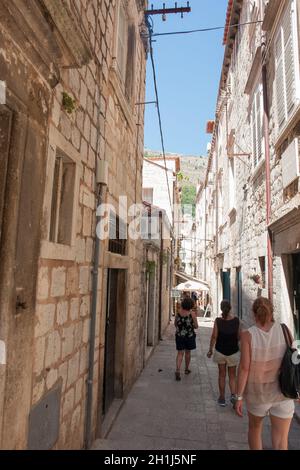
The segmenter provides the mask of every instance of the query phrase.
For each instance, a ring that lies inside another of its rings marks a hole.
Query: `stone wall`
[[[210,158],[211,162],[207,174],[207,181],[212,180],[211,185],[207,184],[206,194],[208,219],[207,234],[212,222],[214,242],[212,246],[207,243],[207,252],[214,264],[213,269],[211,261],[207,262],[208,278],[212,287],[213,299],[213,311],[217,313],[222,295],[221,270],[230,271],[231,300],[234,312],[238,314],[238,299],[237,268],[241,269],[242,283],[242,303],[240,313],[246,325],[253,323],[251,308],[253,300],[260,295],[268,296],[267,219],[266,196],[265,144],[263,136],[261,143],[263,150],[263,157],[258,165],[254,166],[251,127],[251,110],[253,97],[257,84],[262,83],[261,58],[260,47],[266,35],[268,51],[266,64],[267,74],[267,87],[269,110],[269,142],[271,174],[271,223],[275,222],[299,205],[299,187],[294,185],[294,193],[285,194],[282,185],[282,173],[281,154],[293,137],[299,135],[299,126],[295,118],[287,123],[285,140],[280,143],[276,124],[275,67],[273,32],[277,30],[275,23],[270,31],[264,32],[260,24],[242,26],[232,41],[232,48],[226,50],[223,69],[224,84],[222,82],[217,104],[216,125]],[[284,253],[291,252],[296,248],[298,240],[293,235],[290,248],[286,246],[273,255],[273,297],[276,318],[283,319],[292,327],[291,309],[289,303],[288,269],[285,265]],[[254,21],[260,17],[264,17],[265,11],[259,12],[259,2],[252,2],[254,7],[247,2],[243,2],[240,17],[240,23]],[[255,274],[262,275],[260,262],[265,259],[265,283],[256,284],[251,277]],[[203,212],[204,187],[198,195],[198,213]],[[202,237],[204,233],[203,215],[198,230]],[[280,245],[275,239],[275,246]],[[297,230],[295,225],[291,230]]]
[[[81,448],[84,443],[84,433],[90,326],[92,278],[91,272],[95,241],[96,215],[96,188],[95,175],[97,159],[107,160],[109,168],[108,186],[103,192],[103,201],[111,203],[117,208],[119,195],[128,196],[128,205],[142,200],[143,127],[144,109],[134,104],[144,101],[146,56],[144,45],[139,34],[143,18],[142,2],[124,2],[130,23],[135,26],[136,44],[134,59],[135,69],[131,100],[126,98],[115,63],[118,1],[96,0],[67,1],[70,14],[83,38],[90,57],[84,65],[69,68],[59,67],[55,86],[50,86],[42,76],[32,79],[31,88],[35,94],[41,93],[36,82],[42,82],[47,94],[43,102],[40,95],[41,116],[45,113],[47,121],[44,127],[48,148],[40,146],[44,162],[40,174],[41,182],[45,179],[45,195],[39,194],[34,180],[31,188],[43,206],[43,216],[37,217],[41,222],[42,233],[36,239],[41,244],[38,271],[36,304],[33,310],[30,349],[28,353],[27,388],[33,386],[23,410],[24,427],[20,427],[15,414],[15,426],[19,426],[19,431],[10,442],[6,439],[1,446],[7,448],[26,448],[28,415],[30,406],[36,405],[54,386],[61,385],[60,428],[56,449]],[[125,268],[127,272],[127,295],[123,389],[125,394],[143,367],[144,337],[144,317],[140,313],[142,306],[142,243],[128,240]],[[57,152],[62,152],[75,167],[73,208],[66,215],[72,225],[70,245],[53,243],[49,239],[54,168]],[[100,263],[94,368],[93,435],[101,433],[103,363],[104,359],[106,302],[106,270],[115,267],[107,256],[108,240],[100,243]],[[34,58],[26,56],[27,51],[22,46],[10,43],[5,52],[1,49],[1,58],[13,73],[13,58],[19,54],[26,66],[25,78],[30,78],[29,69],[34,70]],[[64,37],[74,57],[78,57],[78,44],[71,34],[68,38]],[[74,100],[68,111],[64,98]],[[4,422],[6,430],[12,427],[12,420]],[[58,7],[56,20],[58,25],[61,13]],[[57,43],[50,41],[50,46],[55,49]],[[51,6],[52,2],[47,0],[44,5]],[[33,279],[30,270],[27,275]],[[42,118],[37,116],[42,126]]]

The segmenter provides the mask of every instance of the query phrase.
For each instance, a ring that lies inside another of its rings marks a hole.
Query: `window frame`
[[[76,238],[77,216],[79,203],[80,176],[82,172],[81,156],[51,123],[49,134],[49,140],[47,166],[43,212],[43,226],[40,258],[46,259],[67,260],[75,260],[76,255],[75,251],[76,243]],[[70,240],[70,244],[67,245],[50,241],[50,234],[51,212],[54,177],[54,173],[56,158],[58,153],[62,153],[75,164],[74,173],[73,199],[72,218],[72,224]]]
[[[263,91],[262,81],[256,81],[256,84],[254,88],[251,96],[250,107],[250,121],[251,135],[252,157],[252,166],[254,172],[259,167],[265,159],[265,149],[264,126],[264,114]],[[258,115],[257,117],[258,109],[258,103],[259,101],[260,123],[261,142],[260,151],[259,155],[258,149],[259,147],[254,142],[254,132],[255,130],[256,141],[258,142],[257,135],[258,137]]]
[[[275,121],[276,123],[277,137],[279,137],[292,118],[295,110],[297,109],[300,102],[300,78],[299,67],[296,66],[299,62],[299,45],[298,34],[297,5],[295,0],[290,0],[284,10],[280,22],[277,26],[273,44],[274,62],[274,71],[275,75],[274,82]],[[291,18],[290,22],[291,30],[289,38],[291,34],[294,81],[294,95],[291,101],[293,103],[292,107],[288,110],[287,81],[286,56],[286,48],[288,41],[285,45],[284,33],[284,22],[288,13]],[[283,85],[284,118],[281,123],[279,113],[278,88],[279,73],[278,69],[281,64],[282,67]],[[277,44],[280,39],[280,43],[281,53],[279,59],[276,50]]]
[[[122,0],[119,1],[118,8],[118,16],[116,34],[116,55],[115,53],[116,61],[116,66],[120,80],[125,87],[126,78],[127,66],[127,60],[128,38],[128,28],[129,24],[128,17],[125,6]],[[122,60],[123,64],[123,71],[121,68],[119,60],[120,59],[119,54],[119,46],[121,42],[123,49],[123,55]],[[123,30],[124,37],[120,38],[121,13],[123,13],[124,19],[124,32]],[[125,41],[122,44],[122,38]]]
[[[133,108],[136,83],[136,67],[138,44],[138,37],[136,23],[134,20],[135,16],[132,3],[120,0],[116,4],[116,20],[114,32],[114,49],[112,70],[115,72],[117,81],[116,85],[120,92],[122,92],[122,99]],[[123,42],[120,36],[120,26],[121,14],[124,19]],[[123,67],[120,67],[120,61],[119,56],[120,44],[123,44]]]

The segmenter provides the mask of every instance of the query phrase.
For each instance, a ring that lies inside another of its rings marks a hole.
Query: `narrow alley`
[[[199,324],[199,329],[197,335],[197,348],[192,357],[191,367],[192,371],[191,375],[183,376],[179,383],[174,380],[175,345],[174,340],[174,328],[172,323],[168,328],[165,336],[158,346],[126,399],[122,408],[106,438],[97,440],[92,448],[99,450],[154,450],[247,450],[247,417],[245,412],[243,419],[237,416],[228,402],[225,408],[218,406],[216,402],[218,397],[217,378],[217,367],[212,360],[206,357],[213,323],[202,319]],[[294,417],[289,438],[289,449],[293,450],[300,449],[299,435],[300,425]],[[265,418],[264,433],[264,449],[271,449],[271,440],[268,420]],[[229,389],[227,394],[229,399]]]

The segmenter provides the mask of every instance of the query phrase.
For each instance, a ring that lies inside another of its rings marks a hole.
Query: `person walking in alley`
[[[197,317],[195,312],[193,311],[194,301],[189,297],[182,299],[180,313],[177,313],[174,323],[176,330],[175,336],[177,353],[175,377],[177,381],[181,380],[180,371],[184,355],[185,353],[185,374],[189,374],[191,371],[189,368],[191,357],[191,350],[196,349],[196,336],[195,331],[198,327]]]
[[[231,303],[227,300],[223,300],[220,305],[222,314],[222,317],[215,320],[210,342],[210,348],[207,354],[208,358],[212,357],[214,345],[215,346],[215,350],[213,358],[214,362],[218,364],[219,372],[218,382],[219,386],[219,393],[218,404],[221,406],[226,406],[225,394],[226,382],[226,369],[228,369],[229,383],[231,394],[231,403],[235,406],[236,382],[236,369],[239,362],[239,347],[238,343],[240,336],[240,323],[239,318],[235,317],[231,312]]]
[[[242,417],[243,395],[245,395],[246,405],[249,420],[248,437],[249,446],[251,450],[262,450],[262,437],[263,419],[266,415],[270,416],[273,449],[288,450],[288,435],[291,422],[294,412],[294,401],[285,397],[281,392],[278,380],[281,363],[286,350],[286,344],[281,324],[274,321],[272,303],[266,298],[260,297],[253,303],[253,310],[255,325],[242,333],[241,338],[241,358],[238,375],[236,410],[237,415]]]

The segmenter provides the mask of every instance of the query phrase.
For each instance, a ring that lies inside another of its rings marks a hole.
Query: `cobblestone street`
[[[113,450],[196,450],[200,449],[244,450],[248,449],[247,438],[247,417],[240,418],[235,415],[229,403],[224,409],[215,404],[218,397],[217,378],[217,366],[206,356],[212,325],[210,321],[201,321],[199,326],[197,342],[197,350],[193,353],[191,367],[193,372],[188,376],[183,375],[181,382],[175,382],[174,377],[175,349],[174,338],[174,327],[170,325],[164,338],[153,354],[144,370],[132,389],[106,439],[96,440],[94,449]],[[290,449],[300,449],[300,426],[294,419],[290,435]],[[271,444],[268,420],[266,417],[264,433],[264,449],[271,449]],[[227,389],[227,399],[231,395]]]

